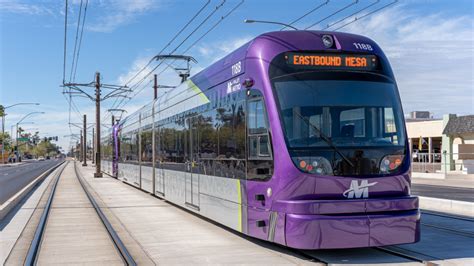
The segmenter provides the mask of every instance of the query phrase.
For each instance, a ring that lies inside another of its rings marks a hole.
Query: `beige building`
[[[443,119],[418,119],[408,118],[406,124],[407,132],[414,162],[433,163],[440,163],[441,170],[455,171],[462,171],[468,173],[474,173],[474,115],[458,116],[451,114],[443,115]],[[472,166],[472,170],[468,169]]]

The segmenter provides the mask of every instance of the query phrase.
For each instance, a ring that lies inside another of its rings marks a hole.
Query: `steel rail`
[[[121,256],[122,260],[128,265],[133,266],[137,265],[135,261],[129,252],[124,244],[121,240],[111,224],[106,217],[95,200],[82,179],[83,179],[78,172],[76,163],[74,163],[74,168],[76,176],[80,183],[88,198],[92,204],[100,219],[106,228],[107,231],[112,239],[114,245]]]
[[[474,238],[474,233],[462,230],[458,230],[451,228],[437,225],[425,223],[421,223],[421,225],[434,228],[440,230],[446,231],[455,234],[467,237]]]
[[[398,247],[396,247],[397,251],[392,248],[382,247],[373,247],[373,249],[396,256],[404,258],[413,261],[415,261],[429,266],[438,265],[428,260],[423,259],[410,254],[405,253],[403,252],[405,249]],[[439,258],[435,257],[417,252],[416,251],[406,250],[412,253],[417,253],[426,257],[429,257],[436,260],[442,260]]]
[[[67,164],[67,162],[64,167],[59,171],[57,173],[54,181],[53,186],[46,205],[41,216],[39,223],[35,231],[34,237],[31,244],[26,257],[24,265],[35,265],[39,249],[41,244],[42,238],[46,225],[47,220],[49,215],[54,195],[60,176],[65,168]],[[64,164],[64,161],[45,172],[50,172],[45,176],[48,176],[55,170],[60,166]]]
[[[436,212],[424,210],[421,210],[421,214],[425,214],[442,217],[450,218],[454,219],[467,221],[472,222],[474,222],[474,219],[469,217],[462,216],[453,214],[449,214]]]

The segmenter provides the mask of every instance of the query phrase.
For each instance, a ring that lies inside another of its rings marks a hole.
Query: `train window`
[[[268,120],[264,104],[263,97],[259,91],[252,90],[249,95],[247,120],[248,134],[248,157],[247,178],[255,180],[267,180],[272,176],[273,170],[273,161],[271,149],[271,143],[268,128]]]
[[[152,157],[153,153],[152,148],[152,131],[150,130],[145,130],[147,131],[143,131],[140,133],[141,137],[141,162],[146,163],[144,164],[152,162]]]

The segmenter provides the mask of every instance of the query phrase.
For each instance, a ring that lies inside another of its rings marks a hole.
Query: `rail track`
[[[25,265],[35,265],[38,263],[38,259],[42,251],[42,246],[47,233],[48,224],[51,223],[51,212],[54,201],[60,199],[55,199],[55,195],[65,168],[67,167],[70,162],[67,162],[54,176],[51,190],[48,196],[48,198],[40,219],[35,231],[33,239],[26,255]],[[77,170],[76,164],[74,162],[74,172],[75,176],[79,182],[81,187],[95,211],[98,217],[109,237],[118,255],[119,254],[124,265],[136,265],[135,261],[104,214],[89,190],[83,179],[80,175]],[[71,241],[75,241],[73,238]]]

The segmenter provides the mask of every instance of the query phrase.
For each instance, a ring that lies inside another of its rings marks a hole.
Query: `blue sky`
[[[392,6],[339,30],[365,35],[374,39],[384,49],[392,64],[401,93],[404,111],[430,110],[437,118],[446,113],[474,114],[474,62],[473,3],[469,0],[408,0],[399,2]],[[22,1],[18,0],[0,0],[0,103],[6,105],[22,102],[40,102],[41,106],[25,106],[8,109],[6,130],[28,112],[39,110],[47,113],[33,117],[29,121],[35,121],[35,125],[25,125],[26,128],[39,128],[40,134],[60,136],[59,144],[65,148],[69,147],[69,139],[62,136],[70,134],[68,102],[62,94],[64,21],[64,1],[51,0]],[[100,71],[105,83],[122,84],[147,63],[208,0],[89,0],[86,20],[76,77],[77,82],[91,82],[95,71]],[[200,62],[192,68],[195,73],[252,38],[264,32],[281,29],[277,26],[260,24],[243,24],[244,18],[290,22],[326,0],[245,0],[243,4],[188,52]],[[80,0],[69,0],[69,17],[67,41],[67,81],[69,76],[74,44]],[[354,0],[332,0],[294,25],[300,28],[304,28],[350,3]],[[238,4],[241,0],[227,0],[209,21],[177,51],[184,50],[226,13]],[[373,0],[360,0],[358,3],[315,26],[311,29],[319,29],[377,1]],[[211,0],[209,5],[189,28],[169,48],[175,48],[192,29],[224,0]],[[124,107],[131,112],[150,100],[152,96],[152,88],[146,88]],[[86,113],[92,122],[94,103],[78,97],[75,101],[80,113]],[[179,81],[173,72],[166,72],[158,78],[164,83],[175,84]],[[393,1],[380,0],[368,12]],[[72,111],[71,122],[79,122],[79,113]],[[112,104],[113,100],[103,103],[104,109]],[[72,127],[73,132],[77,133],[78,129]]]

